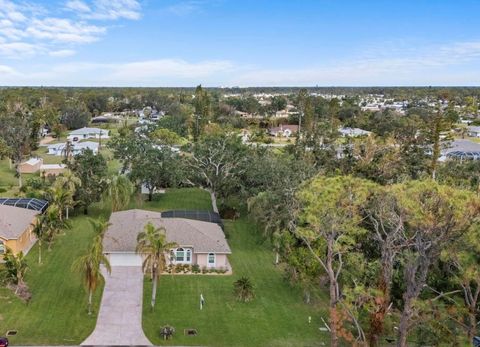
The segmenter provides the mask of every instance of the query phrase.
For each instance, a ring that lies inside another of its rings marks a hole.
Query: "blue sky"
[[[480,0],[404,0],[400,1],[282,0],[271,1],[251,0],[0,0],[0,85],[115,86],[193,86],[201,83],[207,86],[301,86],[424,85],[480,85]]]

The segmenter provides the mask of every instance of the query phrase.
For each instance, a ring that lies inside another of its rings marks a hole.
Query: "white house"
[[[343,128],[339,128],[339,132],[340,132],[342,137],[352,137],[367,136],[371,134],[371,132],[359,128],[341,127]]]
[[[273,127],[268,129],[268,133],[273,136],[278,136],[289,137],[298,132],[298,125],[281,125],[278,127]]]
[[[99,144],[95,142],[89,141],[79,142],[71,143],[70,152],[71,150],[71,155],[75,155],[80,154],[83,150],[90,149],[94,154],[98,154]],[[58,156],[64,156],[67,149],[67,143],[59,143],[57,144],[53,144],[48,146],[48,154]]]
[[[468,136],[472,137],[476,137],[479,138],[480,136],[480,126],[468,126]]]
[[[96,128],[91,128],[85,127],[70,132],[69,136],[67,138],[69,141],[76,142],[78,141],[92,138],[97,139],[108,139],[109,137],[109,131],[104,129]]]

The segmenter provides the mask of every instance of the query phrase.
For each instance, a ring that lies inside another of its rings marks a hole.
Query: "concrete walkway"
[[[105,279],[105,285],[96,327],[92,334],[82,343],[83,346],[88,345],[108,345],[112,346],[119,345],[130,345],[144,346],[153,344],[145,337],[142,326],[143,273],[141,267],[117,266],[113,266],[111,274],[106,273],[105,269],[102,269],[102,273]]]

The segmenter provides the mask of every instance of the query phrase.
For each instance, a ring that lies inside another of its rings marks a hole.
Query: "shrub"
[[[169,325],[166,325],[160,328],[160,336],[163,337],[164,340],[168,340],[168,339],[172,338],[175,332],[175,328]]]
[[[192,272],[196,274],[197,274],[201,272],[200,267],[198,264],[194,264],[193,266],[192,264]]]
[[[247,302],[251,301],[255,297],[253,285],[248,277],[241,277],[241,278],[234,282],[234,294],[237,300],[243,302]]]

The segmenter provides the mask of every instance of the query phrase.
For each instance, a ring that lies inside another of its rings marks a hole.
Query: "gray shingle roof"
[[[179,246],[188,247],[193,247],[194,253],[231,253],[231,251],[224,234],[220,226],[214,223],[178,218],[162,218],[160,212],[156,212],[143,210],[134,209],[112,213],[109,221],[111,224],[105,234],[103,242],[104,252],[108,253],[113,252],[135,252],[137,241],[137,235],[143,230],[145,225],[150,222],[157,227],[163,226],[166,230],[167,241],[172,242],[176,242]]]
[[[5,205],[0,205],[0,237],[7,239],[16,239],[20,237],[23,233],[31,224],[34,220],[35,216],[40,212],[34,210],[18,207],[9,206]]]

